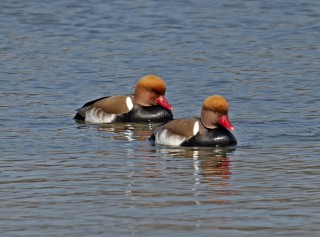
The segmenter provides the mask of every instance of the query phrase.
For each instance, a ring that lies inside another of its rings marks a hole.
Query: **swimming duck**
[[[166,85],[164,81],[160,77],[153,75],[148,75],[143,77],[136,83],[135,92],[131,95],[123,95],[107,96],[85,103],[81,108],[77,110],[77,113],[74,118],[79,121],[84,121],[92,123],[101,123],[124,122],[166,122],[172,120],[173,116],[172,112],[173,108],[168,102],[165,97]]]
[[[201,111],[201,117],[191,118],[184,118],[172,120],[156,129],[148,140],[150,140],[157,144],[182,146],[205,146],[214,147],[233,146],[237,144],[237,140],[229,130],[233,131],[234,129],[228,117],[228,102],[221,96],[215,95],[209,97],[204,100]]]

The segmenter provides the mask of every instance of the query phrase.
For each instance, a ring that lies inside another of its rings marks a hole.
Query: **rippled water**
[[[320,2],[315,0],[279,1],[208,1],[123,1],[43,1],[1,0],[0,5],[0,146],[1,150],[0,169],[0,236],[250,236],[316,236],[320,230],[320,158],[319,92],[320,58]],[[147,74],[157,74],[167,82],[167,98],[174,107],[175,118],[199,115],[201,103],[206,96],[219,93],[228,99],[230,106],[230,118],[236,129],[234,133],[238,141],[237,149],[186,148],[154,146],[147,140],[154,125],[132,124],[104,125],[79,124],[72,120],[75,110],[85,102],[106,95],[131,93],[137,79]]]

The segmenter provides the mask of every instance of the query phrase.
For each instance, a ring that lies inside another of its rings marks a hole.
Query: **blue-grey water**
[[[70,237],[89,236],[180,236],[317,236],[320,231],[320,50],[320,0],[221,1],[215,0],[114,1],[100,0],[81,1],[69,0],[0,0],[0,229],[1,237],[26,236]],[[234,133],[238,141],[236,149],[185,148],[154,146],[147,140],[155,125],[127,124],[107,125],[78,124],[72,119],[76,109],[88,101],[102,96],[131,93],[137,80],[146,74],[156,74],[167,82],[167,99],[175,107],[174,114],[175,118],[198,116],[202,102],[208,95],[219,94],[227,98],[230,108],[229,117],[236,129]]]

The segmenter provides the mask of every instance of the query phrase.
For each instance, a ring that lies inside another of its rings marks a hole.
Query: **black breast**
[[[233,146],[237,144],[237,141],[233,134],[227,129],[224,127],[219,125],[218,127],[214,129],[210,129],[206,130],[202,133],[198,133],[193,137],[186,141],[181,144],[181,146],[199,146],[214,147]]]
[[[161,122],[166,122],[172,120],[173,120],[173,115],[171,110],[168,110],[158,105],[150,106],[142,106],[138,105],[129,112],[120,116],[117,116],[116,121],[117,122],[156,122],[154,123]]]

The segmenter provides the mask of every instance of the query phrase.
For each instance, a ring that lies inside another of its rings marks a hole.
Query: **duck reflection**
[[[195,175],[200,175],[206,178],[210,178],[211,177],[215,178],[218,176],[224,179],[229,179],[232,174],[230,167],[231,161],[229,157],[230,154],[235,151],[235,147],[212,148],[196,147],[189,148],[187,147],[165,147],[161,146],[158,150],[162,155],[175,157],[178,158],[193,158],[193,167]]]
[[[230,157],[235,148],[203,148],[192,147],[194,148],[159,146],[149,146],[145,142],[139,151],[143,150],[144,158],[139,162],[135,161],[130,168],[135,172],[128,174],[128,189],[125,194],[131,198],[145,197],[150,196],[155,197],[172,196],[176,197],[178,201],[169,202],[156,201],[148,202],[142,205],[157,207],[162,207],[182,205],[223,204],[230,204],[230,200],[224,197],[235,195],[230,180],[232,173],[230,169],[231,163]],[[142,190],[138,180],[143,177],[143,183],[148,183],[148,188]],[[182,201],[183,197],[189,198],[189,201]],[[169,186],[167,182],[173,182]],[[176,191],[170,191],[170,187]],[[136,154],[134,158],[138,158]],[[155,187],[162,187],[158,189]]]
[[[153,130],[154,129],[160,125],[161,124],[153,123],[106,123],[104,124],[100,124],[98,125],[94,124],[90,124],[90,126],[94,126],[100,131],[104,131],[107,136],[107,138],[112,139],[121,140],[132,141],[136,140],[141,141],[147,141],[150,136]],[[83,126],[89,126],[88,124],[83,124]]]
[[[179,147],[158,147],[158,151],[164,156],[169,156],[177,158],[192,159],[193,169],[193,183],[192,190],[194,198],[194,204],[199,205],[208,203],[223,204],[228,204],[231,202],[225,199],[226,196],[233,196],[234,192],[230,183],[230,178],[232,177],[232,173],[230,169],[231,163],[230,154],[235,151],[235,147],[213,148],[195,147],[191,148]]]

